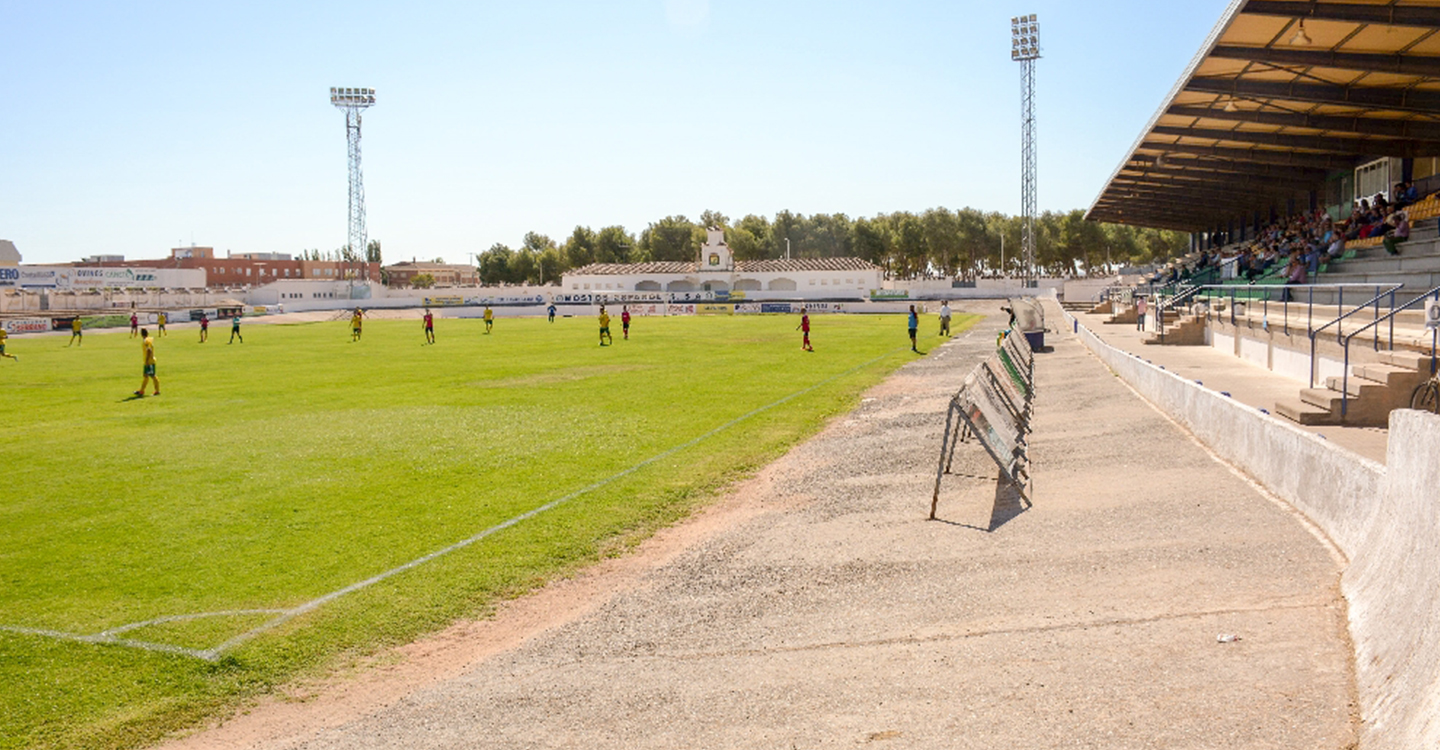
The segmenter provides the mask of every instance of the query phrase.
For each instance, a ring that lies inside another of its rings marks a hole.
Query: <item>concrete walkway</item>
[[[912,748],[1347,748],[1355,739],[1351,660],[1336,557],[1290,511],[1265,497],[1127,388],[1068,334],[1052,338],[1055,351],[1039,356],[1033,506],[996,487],[993,466],[978,445],[962,445],[940,501],[941,522],[926,522],[945,404],[965,373],[994,347],[995,317],[980,328],[906,367],[869,393],[860,407],[738,489],[731,500],[754,508],[604,595],[585,615],[534,630],[513,647],[484,655],[442,678],[351,716],[329,709],[326,720],[290,721],[267,732],[266,706],[184,744],[196,747],[411,748],[793,748],[877,746]],[[359,694],[374,676],[361,676],[348,689]]]
[[[1105,324],[1111,316],[1107,314],[1072,313],[1085,326],[1110,345],[1138,356],[1186,378],[1201,381],[1206,388],[1227,393],[1242,403],[1274,413],[1277,401],[1295,399],[1308,384],[1271,371],[1263,367],[1208,346],[1147,345],[1142,342],[1154,334],[1137,330],[1134,324]],[[1360,455],[1381,463],[1385,463],[1388,430],[1381,427],[1329,426],[1302,426],[1298,425]],[[1052,325],[1064,324],[1058,318]]]

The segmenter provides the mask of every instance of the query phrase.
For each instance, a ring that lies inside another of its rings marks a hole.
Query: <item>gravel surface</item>
[[[196,747],[409,748],[811,748],[884,744],[899,748],[1346,748],[1355,741],[1352,667],[1336,556],[1285,507],[1271,500],[1138,397],[1068,335],[1051,335],[1054,351],[1039,355],[1032,506],[999,487],[987,455],[975,444],[962,445],[941,496],[939,521],[926,521],[947,399],[971,367],[990,352],[1003,317],[991,315],[983,325],[914,362],[870,392],[860,407],[738,489],[728,502],[748,507],[661,555],[642,552],[616,585],[589,590],[587,605],[525,620],[522,635],[396,687],[382,670],[319,691],[352,695],[309,718],[293,707],[269,705],[183,744]]]

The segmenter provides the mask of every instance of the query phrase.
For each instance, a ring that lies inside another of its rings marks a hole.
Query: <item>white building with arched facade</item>
[[[657,262],[622,264],[591,264],[563,274],[562,285],[565,294],[616,292],[652,292],[684,293],[707,292],[749,299],[863,299],[882,286],[883,269],[859,258],[818,258],[787,260],[736,260],[724,240],[723,229],[709,228],[697,262]]]

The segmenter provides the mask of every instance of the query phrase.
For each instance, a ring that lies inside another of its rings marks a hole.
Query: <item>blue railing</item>
[[[1378,318],[1341,339],[1344,349],[1344,369],[1342,373],[1342,387],[1341,416],[1343,420],[1347,413],[1349,396],[1348,391],[1350,341],[1373,326],[1378,332],[1379,323],[1388,321],[1390,325],[1390,347],[1393,351],[1394,316],[1429,299],[1440,300],[1440,287],[1435,287],[1399,307],[1394,307],[1382,318]],[[1440,343],[1440,328],[1431,328],[1432,338],[1432,347],[1430,353],[1430,374],[1434,375],[1437,368],[1436,356],[1438,343]]]

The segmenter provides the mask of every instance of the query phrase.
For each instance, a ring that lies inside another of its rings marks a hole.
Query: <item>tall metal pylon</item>
[[[1026,286],[1035,286],[1037,282],[1035,265],[1036,247],[1035,221],[1037,214],[1037,162],[1035,102],[1035,63],[1040,57],[1037,15],[1029,14],[1012,18],[1012,60],[1020,62],[1022,73],[1021,87],[1022,129],[1022,169],[1021,178],[1022,200],[1022,252],[1024,260],[1024,282]]]
[[[348,246],[354,256],[360,259],[360,267],[368,270],[369,265],[365,261],[367,249],[367,234],[361,151],[361,112],[375,104],[375,89],[331,87],[330,94],[332,105],[344,111],[346,115],[349,173]],[[352,269],[350,276],[353,284],[355,274]]]

